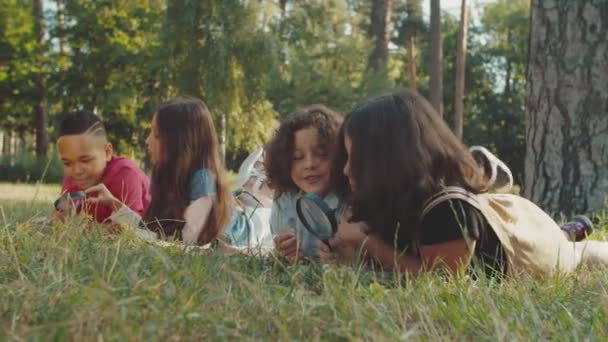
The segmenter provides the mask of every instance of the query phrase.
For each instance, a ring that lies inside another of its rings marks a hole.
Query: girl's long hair
[[[193,174],[199,169],[207,169],[214,178],[216,190],[210,215],[198,239],[198,244],[203,245],[215,240],[229,221],[231,210],[230,202],[231,198],[223,165],[221,161],[218,141],[212,118],[204,102],[198,99],[188,98],[179,98],[160,105],[155,117],[159,135],[160,155],[159,161],[154,165],[151,180],[151,202],[145,218],[149,229],[158,231],[166,236],[174,236],[181,240],[181,232],[184,225],[184,213],[191,200],[191,182]]]
[[[418,237],[418,221],[424,201],[447,185],[458,185],[476,193],[483,191],[485,187],[479,168],[464,144],[454,135],[444,121],[423,97],[412,91],[402,91],[375,99],[357,108],[347,116],[340,131],[334,167],[335,183],[338,194],[352,203],[353,221],[366,221],[372,230],[389,243],[395,243],[403,248]],[[342,173],[347,157],[344,139],[345,135],[351,139],[350,169],[356,185],[356,192],[351,193],[346,180]]]

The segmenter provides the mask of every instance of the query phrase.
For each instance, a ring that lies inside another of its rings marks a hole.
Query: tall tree
[[[408,72],[409,86],[413,89],[417,89],[417,76],[416,65],[417,61],[416,54],[416,41],[418,30],[417,22],[421,17],[421,2],[416,0],[407,0],[406,4],[406,8],[408,19],[407,29],[408,33],[407,41],[408,61]]]
[[[66,65],[55,74],[53,83],[58,85],[54,90],[54,95],[66,111],[81,108],[94,111],[105,119],[111,140],[118,153],[143,155],[142,145],[149,119],[156,105],[164,95],[160,88],[159,70],[166,67],[158,58],[157,51],[159,44],[158,35],[162,19],[162,9],[165,5],[163,0],[106,0],[102,1],[82,0],[63,0],[63,9],[65,17],[64,29],[66,44]]]
[[[0,126],[7,134],[10,143],[4,145],[9,149],[4,152],[14,153],[15,149],[10,148],[14,139],[10,137],[23,132],[33,132],[34,122],[32,113],[34,104],[37,103],[36,81],[41,77],[41,55],[38,43],[38,37],[35,33],[35,18],[33,14],[33,3],[28,0],[0,0]]]
[[[163,61],[166,66],[166,82],[170,89],[170,94],[194,96],[203,98],[214,115],[216,124],[220,130],[220,136],[226,136],[222,148],[227,150],[252,149],[263,142],[272,130],[274,112],[264,97],[269,73],[273,60],[273,52],[268,33],[263,28],[264,23],[259,22],[260,2],[245,2],[238,0],[191,1],[187,0],[169,0],[161,35],[164,47]]]
[[[354,8],[349,5],[349,0],[311,2],[305,6],[294,6],[276,26],[283,28],[276,35],[277,44],[282,44],[280,61],[276,68],[266,95],[279,113],[286,114],[305,104],[316,103],[323,103],[336,110],[347,111],[367,95],[366,90],[359,88],[361,83],[371,81],[364,77],[368,56],[359,52],[368,48],[368,42],[364,33],[368,28],[362,23],[369,20],[369,8]]]
[[[11,131],[2,131],[2,148],[1,152],[3,156],[5,155],[9,155],[10,153],[11,133]]]
[[[33,0],[33,14],[38,46],[37,53],[39,57],[41,71],[36,75],[35,84],[35,94],[36,100],[34,106],[34,112],[36,136],[36,155],[45,157],[48,149],[48,123],[47,100],[47,92],[45,84],[44,63],[45,55],[45,25],[43,4],[43,0]]]
[[[483,58],[486,70],[493,77],[493,96],[484,96],[484,102],[492,106],[484,106],[483,116],[485,132],[478,142],[491,147],[511,169],[517,183],[523,185],[524,181],[523,173],[525,156],[525,127],[526,67],[528,56],[528,28],[530,17],[530,0],[496,0],[495,2],[486,4],[483,8],[481,19],[482,24],[480,33],[485,36],[485,42],[480,46],[470,46],[474,38],[469,39],[468,66],[478,54]],[[478,101],[483,98],[468,96],[476,92],[475,86],[471,87],[470,74],[467,74],[467,111],[465,122],[470,120],[469,113],[473,108],[482,109]],[[471,135],[471,125],[465,124],[466,136]]]
[[[459,28],[458,34],[457,49],[456,74],[455,94],[454,113],[454,132],[459,138],[463,138],[463,119],[465,84],[465,74],[466,58],[467,42],[468,20],[468,12],[466,0],[461,0],[461,8]]]
[[[551,213],[596,212],[605,208],[608,191],[608,100],[608,25],[608,2],[589,0],[570,1],[548,0],[532,0],[529,55],[527,78],[527,93],[525,195]]]
[[[57,24],[56,22],[57,28],[57,34],[59,41],[59,52],[62,57],[65,53],[65,46],[64,23],[64,14],[62,0],[56,0],[57,14],[56,12],[57,20]]]
[[[388,48],[390,32],[389,30],[392,4],[393,0],[373,0],[372,4],[370,20],[370,36],[373,42],[373,48],[368,60],[368,70],[376,72],[380,72],[384,71],[387,65],[389,52]]]
[[[442,47],[443,41],[441,31],[441,11],[440,0],[430,0],[430,42],[431,58],[430,81],[430,101],[438,113],[443,117],[443,54]]]
[[[411,89],[416,89],[416,82],[417,84],[416,75],[416,36],[414,32],[413,26],[410,26],[410,35],[407,40],[407,52],[408,68],[407,66],[409,84]],[[413,17],[414,11],[414,0],[408,0],[407,5],[407,17]]]

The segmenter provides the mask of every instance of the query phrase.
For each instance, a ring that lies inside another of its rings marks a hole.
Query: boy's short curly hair
[[[264,163],[270,187],[274,190],[277,197],[284,193],[296,193],[300,191],[291,178],[291,170],[294,148],[295,133],[300,130],[312,127],[316,128],[321,139],[321,144],[326,147],[328,151],[333,152],[342,119],[341,115],[323,105],[317,104],[302,108],[289,115],[279,126],[270,142],[266,145]]]

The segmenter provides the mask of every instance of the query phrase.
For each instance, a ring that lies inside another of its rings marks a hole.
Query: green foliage
[[[159,45],[156,35],[161,23],[163,0],[137,0],[131,1],[109,0],[64,0],[66,18],[65,39],[69,49],[67,64],[54,75],[55,95],[60,102],[62,110],[73,110],[79,108],[93,110],[101,115],[107,124],[110,137],[119,153],[128,154],[134,152],[143,153],[143,137],[155,106],[158,102],[158,70],[161,64],[155,57]]]
[[[464,140],[468,145],[482,145],[490,148],[509,165],[514,175],[516,183],[522,184],[523,180],[525,144],[524,133],[525,101],[525,67],[527,59],[527,22],[529,14],[529,2],[519,1],[501,1],[484,5],[480,23],[473,22],[469,28],[467,57],[465,69]],[[447,121],[452,124],[453,118],[456,50],[458,19],[444,13],[442,19],[444,66],[443,82],[444,86],[444,114]],[[422,75],[430,75],[430,51],[423,46],[421,49]],[[420,91],[428,97],[428,84],[421,81]],[[507,30],[512,30],[509,43]],[[512,71],[507,75],[508,63]],[[510,44],[518,46],[510,49]]]
[[[32,2],[23,0],[0,0],[0,127],[12,129],[18,131],[24,131],[32,127],[32,108],[34,101],[34,79],[41,71],[41,61],[38,54],[32,14]]]
[[[51,140],[58,112],[83,108],[95,111],[105,119],[112,142],[118,153],[142,159],[145,155],[144,142],[152,115],[158,104],[176,96],[195,96],[203,98],[209,106],[219,132],[223,116],[226,123],[227,156],[232,167],[238,166],[238,159],[267,140],[281,116],[308,104],[321,103],[346,113],[368,98],[408,84],[405,38],[416,34],[418,89],[427,96],[430,62],[425,18],[421,15],[421,0],[395,0],[393,6],[390,54],[386,73],[366,73],[367,60],[372,47],[369,35],[371,5],[369,1],[348,0],[314,1],[271,1],[107,0],[63,0],[65,21],[63,30],[57,30],[57,12],[47,9],[49,48],[42,63],[37,53],[30,2],[23,0],[0,0],[0,128],[32,134],[33,79],[41,72],[45,74],[49,88],[48,100],[51,117]],[[511,167],[518,182],[523,178],[525,72],[529,2],[500,0],[484,5],[481,17],[470,24],[466,72],[465,123],[465,142],[489,146]],[[450,121],[453,108],[457,19],[443,12],[444,62],[444,103],[446,120]],[[57,51],[57,39],[64,39],[66,48],[64,56]]]
[[[481,19],[482,25],[477,30],[477,37],[484,42],[476,44],[470,54],[471,62],[480,64],[484,75],[471,75],[473,83],[467,92],[466,99],[470,103],[465,121],[465,130],[468,129],[467,142],[489,146],[512,168],[517,183],[523,184],[523,175],[525,151],[525,103],[526,89],[525,84],[527,57],[528,26],[530,3],[524,0],[510,1],[501,0],[486,5]]]
[[[76,217],[63,224],[49,225],[34,222],[49,213],[51,206],[46,202],[23,201],[0,202],[0,339],[57,340],[412,340],[604,340],[608,335],[608,274],[603,270],[581,270],[572,276],[554,277],[539,281],[511,280],[499,283],[487,278],[450,280],[434,274],[412,279],[366,269],[310,264],[287,265],[278,259],[240,256],[226,257],[213,253],[186,253],[179,246],[163,247],[140,241],[129,230],[120,235],[107,235],[101,225],[88,226]]]
[[[309,2],[295,7],[284,20],[276,24],[277,40],[284,42],[283,57],[277,69],[269,90],[269,98],[281,114],[286,114],[302,106],[315,103],[322,103],[336,110],[347,112],[371,94],[380,93],[392,88],[392,82],[383,77],[366,74],[365,70],[371,44],[361,27],[366,19],[365,15],[359,12],[360,7],[349,6],[349,1],[337,1]]]
[[[34,182],[57,183],[61,183],[63,179],[63,170],[61,161],[57,158],[42,159],[30,154],[22,154],[15,156],[6,156],[0,157],[0,182]]]
[[[272,42],[269,35],[259,26],[257,17],[259,9],[255,2],[246,2],[235,0],[208,1],[194,2],[186,0],[170,0],[161,34],[163,50],[161,54],[166,64],[175,71],[167,74],[164,80],[169,94],[203,97],[215,118],[216,128],[220,128],[221,116],[226,115],[228,127],[228,147],[232,149],[242,148],[250,150],[261,144],[268,138],[274,123],[274,112],[265,99],[265,89],[273,62]]]

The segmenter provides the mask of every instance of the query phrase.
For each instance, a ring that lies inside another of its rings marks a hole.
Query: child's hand
[[[336,260],[336,254],[332,251],[328,245],[320,241],[318,241],[317,252],[318,250],[318,255],[319,259],[323,262],[332,262]]]
[[[282,232],[276,236],[274,238],[275,249],[279,252],[279,254],[285,257],[291,261],[295,261],[303,259],[302,253],[299,251],[297,238],[294,230],[290,229]]]
[[[329,242],[332,249],[337,254],[337,258],[346,262],[354,260],[358,255],[360,247],[368,235],[366,232],[368,228],[366,224],[362,222],[343,222],[338,225],[337,233]]]
[[[340,240],[342,244],[353,245],[357,246],[363,242],[367,235],[368,226],[363,222],[341,222],[338,226],[336,234],[334,238]]]
[[[67,211],[55,210],[50,216],[50,220],[51,222],[60,223],[64,223],[68,214],[68,212]]]
[[[103,183],[96,185],[84,190],[87,195],[87,202],[93,204],[100,204],[110,206],[113,210],[117,210],[124,204],[116,198],[107,188]],[[89,197],[90,194],[96,194],[96,197]]]

